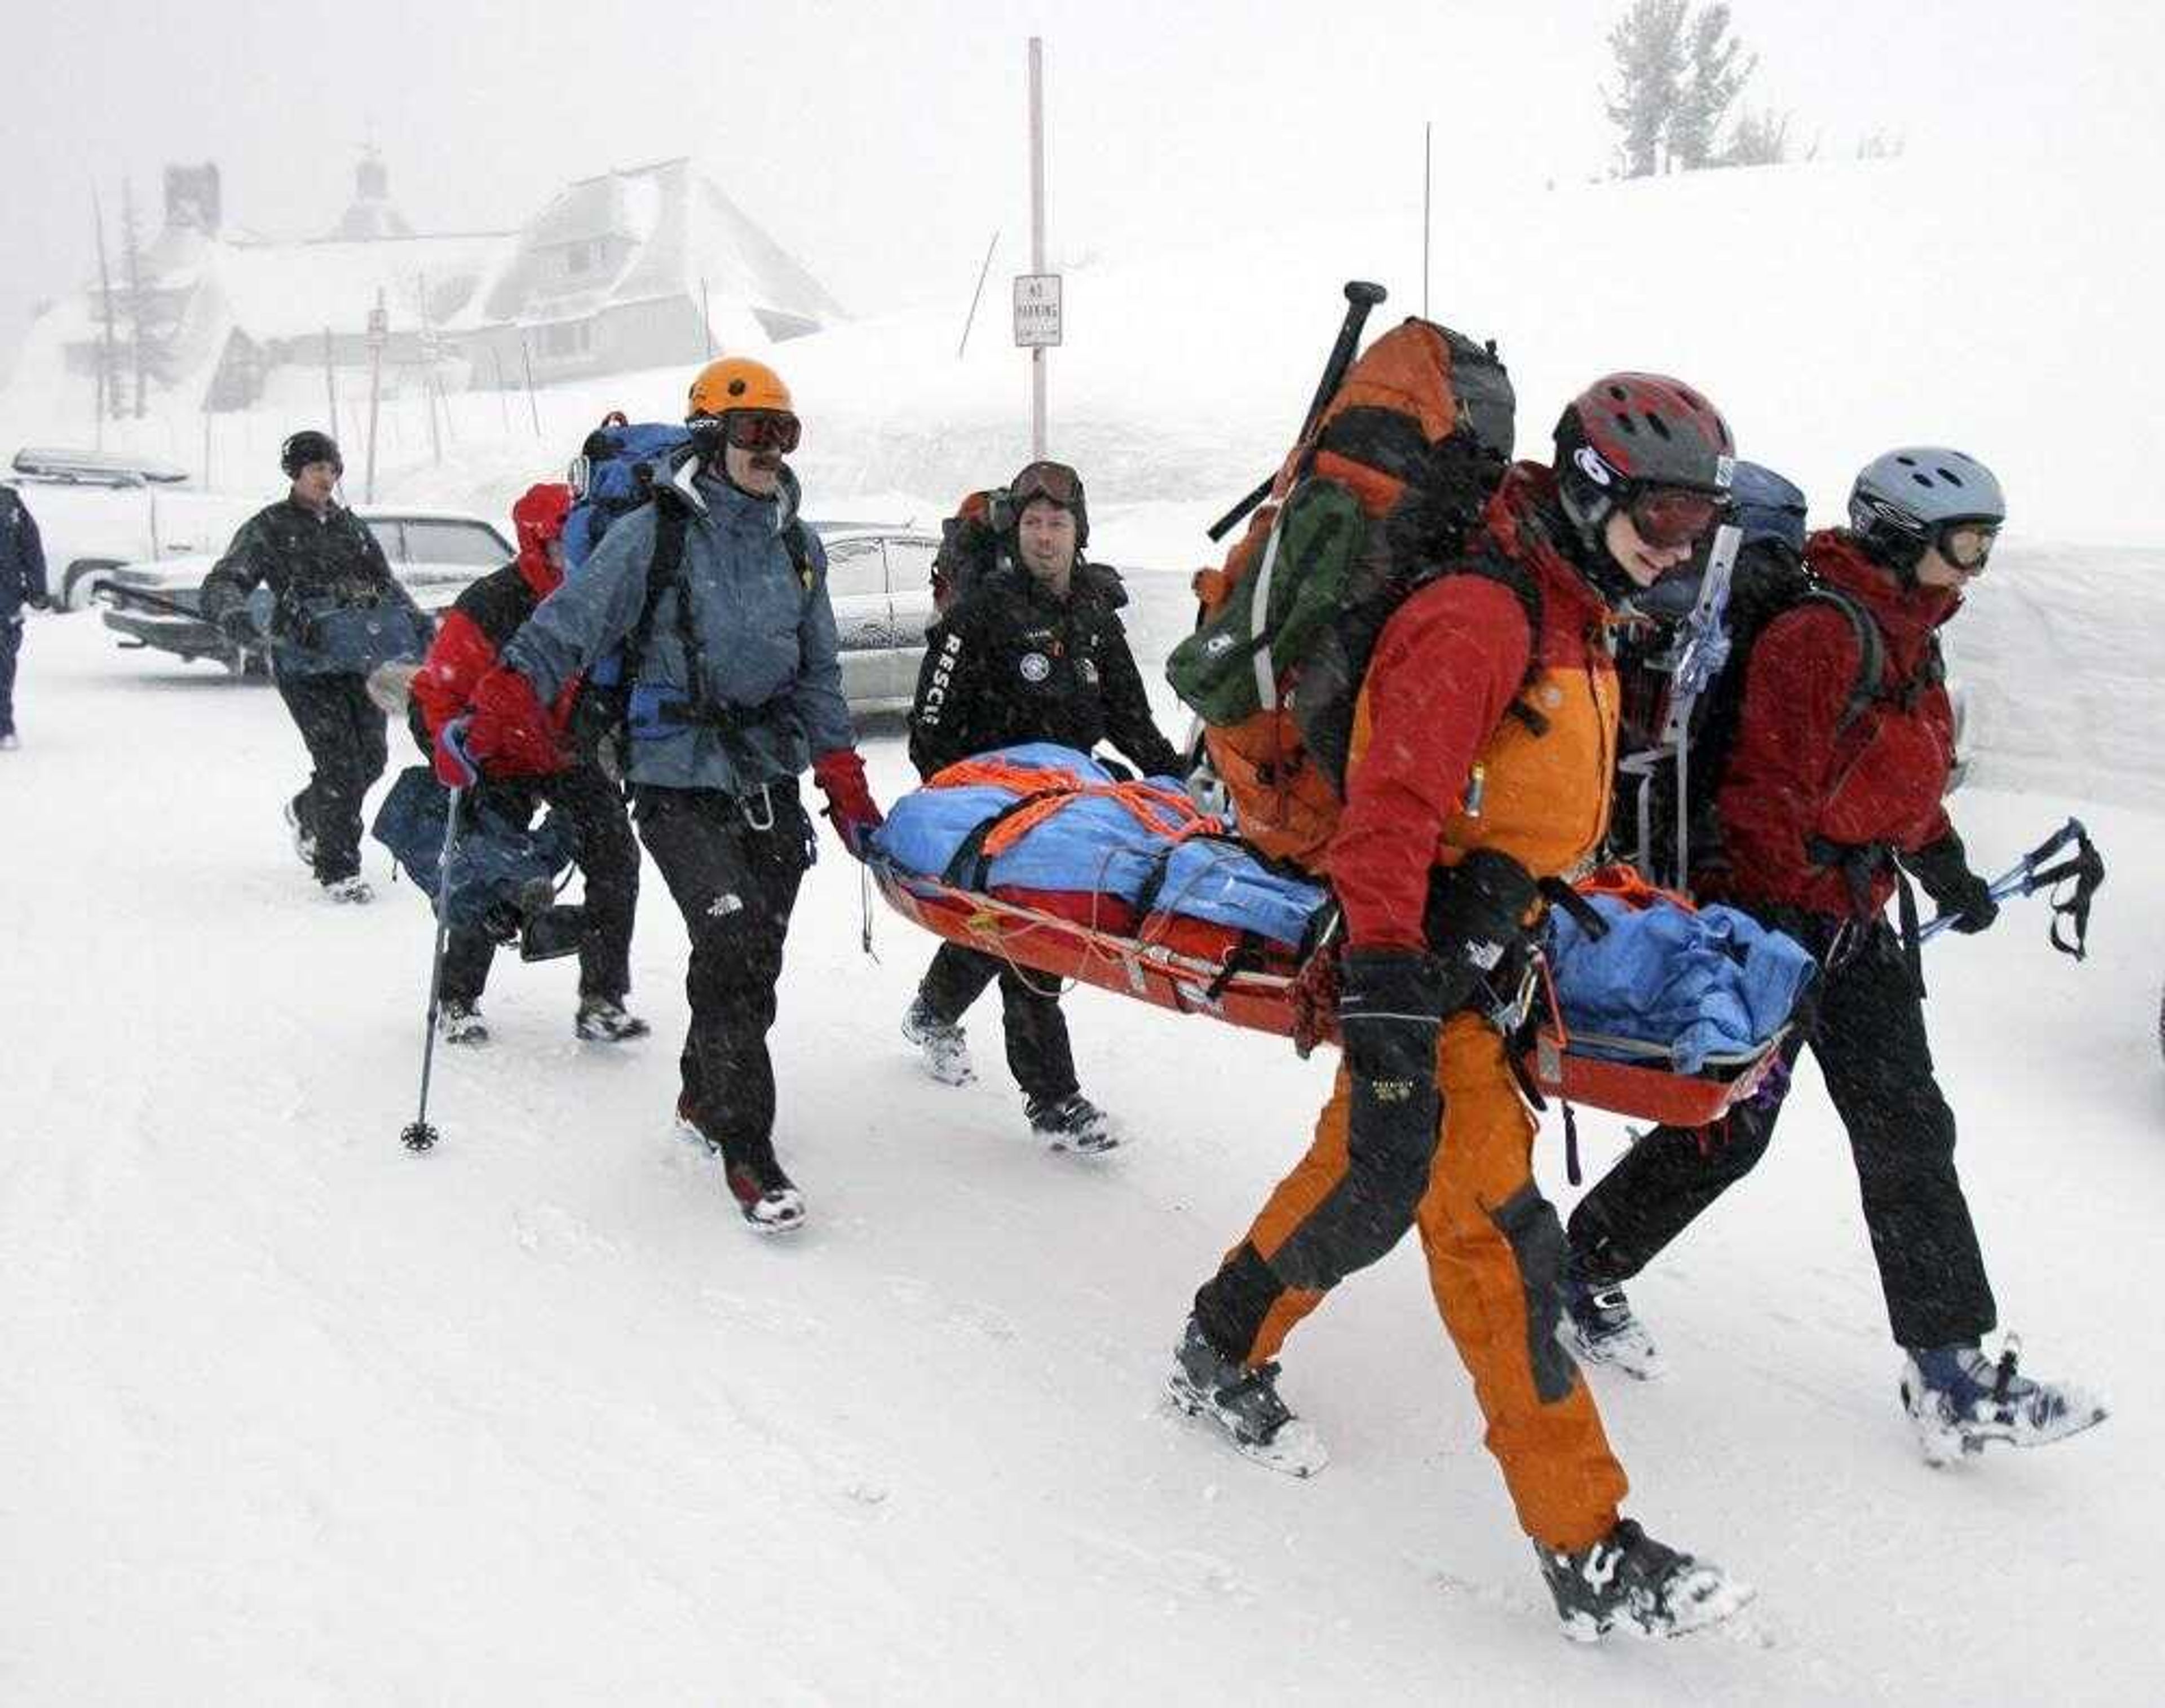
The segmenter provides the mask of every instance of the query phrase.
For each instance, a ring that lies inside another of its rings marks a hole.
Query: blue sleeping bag
[[[1576,1051],[1627,1060],[1636,1053],[1604,1047],[1593,1034],[1665,1045],[1678,1072],[1697,1074],[1713,1056],[1751,1054],[1765,1045],[1786,1021],[1815,970],[1815,964],[1801,945],[1736,910],[1713,905],[1692,912],[1664,901],[1641,911],[1613,896],[1588,898],[1610,928],[1599,940],[1591,939],[1571,916],[1559,908],[1551,917],[1549,953],[1559,1001]]]
[[[957,874],[966,887],[1102,894],[1139,907],[1156,881],[1152,907],[1296,946],[1324,893],[1320,888],[1272,874],[1245,849],[1225,839],[1201,838],[1174,843],[1111,797],[1085,796],[1075,798],[979,870]],[[898,801],[871,841],[875,852],[903,870],[936,879],[946,874],[973,832],[1023,796],[1004,787],[972,786],[919,789]],[[1112,783],[1110,773],[1084,753],[1053,744],[1033,743],[1005,749],[983,757],[1015,765],[1067,771],[1093,783]],[[1151,780],[1174,794],[1181,790],[1176,779]],[[1183,822],[1202,815],[1184,807]]]

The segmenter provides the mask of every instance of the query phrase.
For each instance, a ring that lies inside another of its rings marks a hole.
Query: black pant
[[[621,1003],[629,987],[629,955],[638,893],[640,857],[619,789],[589,763],[545,777],[487,780],[467,798],[471,810],[498,814],[526,826],[542,804],[566,815],[575,833],[577,861],[583,878],[584,925],[579,947],[581,998]],[[486,933],[453,928],[447,939],[442,989],[444,999],[468,1005],[478,1002],[498,945]]]
[[[18,615],[0,615],[0,735],[12,733],[14,728],[13,696],[17,670],[17,659],[24,633],[24,619]]]
[[[1057,1102],[1077,1090],[1067,1029],[1059,1004],[1058,980],[1054,975],[1017,970],[997,957],[946,942],[939,949],[920,985],[920,995],[935,1016],[944,1022],[954,1024],[997,977],[1001,991],[1007,1059],[1010,1070],[1032,1107]]]
[[[313,768],[310,781],[292,802],[302,830],[313,840],[313,867],[319,881],[327,885],[359,874],[363,798],[384,770],[387,758],[385,713],[368,698],[363,677],[350,674],[277,676],[277,686],[307,747]]]
[[[813,831],[793,780],[741,799],[716,791],[639,786],[633,813],[640,837],[654,858],[683,917],[692,943],[687,983],[692,1022],[681,1059],[683,1108],[709,1141],[739,1159],[747,1151],[770,1151],[777,1096],[766,1037],[774,1021],[788,924],[802,878],[814,857]]]
[[[1826,972],[1809,1044],[1849,1139],[1894,1339],[1903,1347],[1941,1346],[1976,1340],[1995,1324],[1995,1306],[1954,1161],[1956,1122],[1935,1080],[1921,1004],[1894,931],[1876,919]],[[1659,1127],[1642,1138],[1578,1205],[1568,1225],[1572,1254],[1581,1272],[1594,1280],[1628,1280],[1753,1166],[1767,1148],[1780,1106],[1744,1105],[1706,1132]],[[1825,957],[1836,922],[1815,916],[1803,924],[1806,946]],[[1769,914],[1765,922],[1798,933],[1799,919]],[[1803,1043],[1793,1040],[1785,1054],[1793,1063]]]

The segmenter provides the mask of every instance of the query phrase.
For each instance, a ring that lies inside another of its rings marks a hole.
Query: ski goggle
[[[1995,544],[1999,525],[1977,520],[1949,523],[1938,531],[1936,547],[1948,563],[1965,574],[1973,575],[1982,572]]]
[[[1071,511],[1080,507],[1082,488],[1079,476],[1069,466],[1055,462],[1041,461],[1028,465],[1017,476],[1009,490],[1011,501],[1018,512],[1030,502],[1041,497]]]
[[[723,418],[723,428],[727,444],[738,449],[754,451],[770,450],[787,454],[796,449],[801,437],[801,423],[792,413],[766,410],[730,410]]]
[[[1699,491],[1673,487],[1646,487],[1633,494],[1626,510],[1634,528],[1648,545],[1658,549],[1671,549],[1694,544],[1709,532],[1726,509],[1726,500]]]

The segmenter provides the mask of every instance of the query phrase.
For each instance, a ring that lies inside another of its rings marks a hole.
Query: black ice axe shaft
[[[1314,428],[1319,416],[1340,386],[1357,352],[1365,323],[1372,307],[1387,299],[1387,290],[1380,285],[1358,280],[1347,281],[1343,288],[1348,307],[1325,368],[1306,415],[1298,442],[1304,442]],[[1277,475],[1275,470],[1207,531],[1210,540],[1218,542],[1267,497]]]

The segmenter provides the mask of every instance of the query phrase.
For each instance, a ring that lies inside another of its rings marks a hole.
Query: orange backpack
[[[1303,440],[1293,447],[1223,567],[1199,571],[1193,582],[1200,606],[1198,629],[1167,666],[1176,686],[1203,715],[1206,757],[1236,816],[1241,838],[1265,854],[1320,873],[1340,814],[1355,701],[1376,639],[1390,612],[1472,529],[1510,457],[1515,396],[1495,350],[1436,323],[1409,318],[1358,356]],[[1180,675],[1181,653],[1252,671],[1254,712],[1220,722]],[[1428,564],[1394,564],[1385,521],[1410,493],[1426,510]],[[1362,525],[1288,529],[1288,518],[1348,512],[1349,496]],[[1272,645],[1305,584],[1307,608],[1325,616]]]

